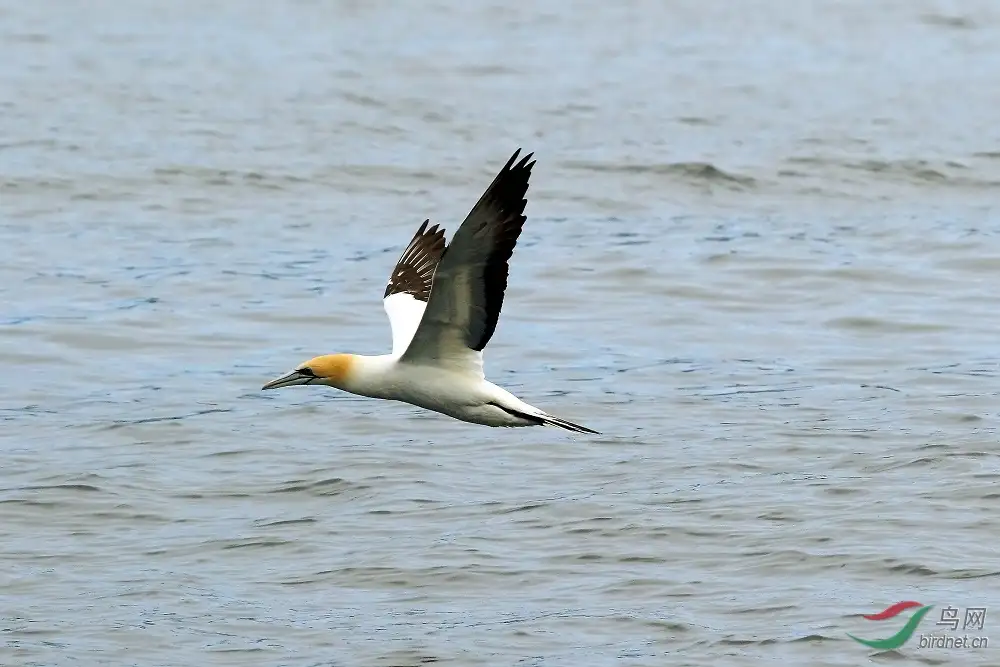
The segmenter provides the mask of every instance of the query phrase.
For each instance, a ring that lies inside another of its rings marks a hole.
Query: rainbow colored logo
[[[903,627],[895,634],[884,639],[869,640],[860,638],[848,633],[849,637],[862,644],[874,649],[884,651],[897,649],[908,641],[925,615],[933,608],[929,605],[924,605],[915,601],[903,601],[893,604],[880,613],[869,615],[864,615],[865,619],[873,621],[882,621],[893,618],[909,609],[918,608]]]

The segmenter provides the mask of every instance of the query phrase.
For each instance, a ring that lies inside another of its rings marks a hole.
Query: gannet
[[[328,354],[309,359],[289,373],[263,385],[262,390],[298,385],[324,385],[362,396],[401,401],[464,421],[495,427],[517,427],[550,425],[581,433],[598,432],[544,412],[485,379],[482,353],[497,327],[508,279],[508,263],[526,218],[523,213],[531,170],[535,163],[530,153],[517,162],[521,149],[516,150],[445,247],[444,230],[424,220],[394,267],[382,298],[392,331],[392,354],[382,355]]]

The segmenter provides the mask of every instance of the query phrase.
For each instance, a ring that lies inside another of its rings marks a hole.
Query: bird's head
[[[264,385],[261,390],[275,389],[288,386],[313,384],[330,386],[342,389],[349,379],[354,365],[354,355],[344,354],[333,354],[315,357],[299,365],[291,372]]]

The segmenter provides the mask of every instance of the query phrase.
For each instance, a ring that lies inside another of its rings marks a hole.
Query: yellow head
[[[294,385],[321,384],[342,389],[349,379],[355,362],[354,355],[344,354],[333,354],[315,357],[299,365],[295,370],[264,385],[261,390],[274,389]]]

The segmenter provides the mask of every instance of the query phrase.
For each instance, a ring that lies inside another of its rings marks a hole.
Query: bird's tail
[[[538,408],[522,401],[508,392],[494,385],[490,385],[493,395],[489,404],[501,409],[509,414],[528,422],[528,424],[517,424],[522,426],[533,425],[551,425],[577,433],[600,434],[599,432],[549,414]]]
[[[574,432],[581,433],[596,434],[600,434],[599,432],[554,416],[543,413],[543,414],[538,417],[542,422],[543,424],[555,426]]]

